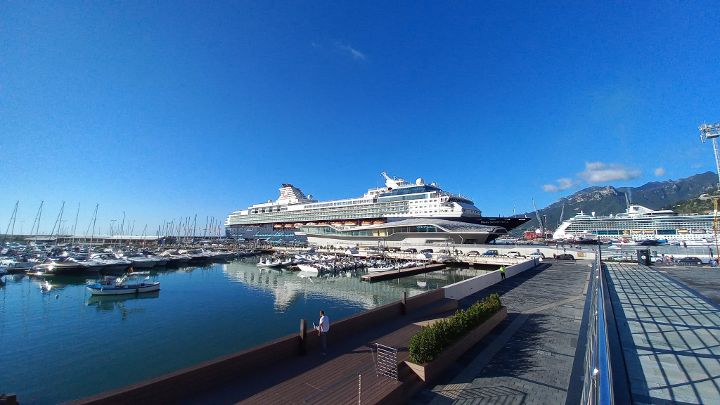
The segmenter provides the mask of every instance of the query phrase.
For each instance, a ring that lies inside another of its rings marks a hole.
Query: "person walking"
[[[322,354],[326,356],[327,346],[327,335],[329,331],[330,325],[329,317],[325,315],[324,311],[320,309],[320,316],[319,323],[316,327],[316,329],[321,341]]]
[[[501,280],[504,280],[506,277],[505,271],[505,267],[503,266],[501,266],[499,270],[501,275]]]

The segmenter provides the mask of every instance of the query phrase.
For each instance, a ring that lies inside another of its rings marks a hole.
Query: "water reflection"
[[[136,307],[129,308],[124,304],[128,301],[134,301],[146,299],[154,299],[159,297],[161,291],[156,291],[138,294],[132,294],[109,296],[90,296],[85,304],[90,307],[93,306],[99,311],[110,312],[117,310],[120,314],[122,319],[125,320],[130,314],[137,313],[141,313],[145,311],[145,309]]]
[[[312,295],[325,298],[348,301],[363,308],[368,309],[401,299],[404,290],[410,297],[428,290],[438,288],[482,274],[483,270],[471,269],[451,269],[432,272],[384,282],[369,283],[359,280],[364,271],[352,271],[320,275],[310,272],[293,272],[278,270],[263,269],[238,262],[222,264],[222,270],[230,280],[242,283],[252,288],[272,292],[274,299],[274,307],[277,312],[284,312],[298,298]]]
[[[84,285],[87,281],[84,277],[78,276],[48,276],[44,277],[32,276],[28,276],[33,283],[44,293],[49,293],[56,290],[61,290],[68,286],[79,285]]]

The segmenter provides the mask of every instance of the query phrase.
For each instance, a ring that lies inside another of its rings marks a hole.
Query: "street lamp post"
[[[718,175],[718,186],[720,189],[720,154],[718,150],[718,142],[717,140],[720,135],[720,123],[713,124],[703,124],[699,126],[701,140],[703,143],[707,140],[710,140],[712,142],[714,153],[716,166],[716,170]]]
[[[716,170],[718,175],[718,191],[720,191],[720,158],[718,150],[718,137],[720,137],[720,123],[713,124],[703,124],[699,126],[701,141],[704,143],[707,139],[711,140],[713,147],[716,166]],[[713,228],[716,251],[720,256],[720,248],[718,245],[718,199],[720,196],[717,195],[713,197]]]

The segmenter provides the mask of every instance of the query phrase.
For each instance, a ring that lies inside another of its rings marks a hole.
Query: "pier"
[[[402,269],[384,271],[382,272],[375,272],[362,275],[361,280],[369,282],[373,282],[386,280],[400,278],[412,275],[441,270],[447,267],[445,264],[439,263],[434,264],[427,264],[423,266],[414,267]]]

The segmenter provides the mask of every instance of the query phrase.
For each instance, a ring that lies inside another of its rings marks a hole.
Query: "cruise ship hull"
[[[374,224],[379,224],[408,218],[368,218],[362,219],[344,220],[340,219],[328,221],[308,221],[292,223],[264,223],[237,225],[226,225],[228,236],[232,236],[237,230],[249,228],[262,228],[273,229],[277,231],[282,230],[292,231],[297,230],[300,225],[331,225],[358,226]],[[439,219],[463,222],[504,228],[508,231],[522,225],[530,220],[530,218],[522,217],[440,217]]]

